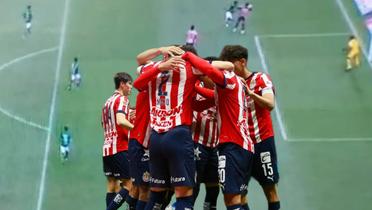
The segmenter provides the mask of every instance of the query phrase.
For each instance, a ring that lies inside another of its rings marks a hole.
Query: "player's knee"
[[[128,190],[129,191],[130,191],[132,187],[132,183],[130,179],[121,179],[121,183],[122,187]]]
[[[241,195],[239,194],[224,194],[224,201],[226,206],[231,206],[241,204]]]
[[[118,184],[117,180],[112,177],[108,177],[107,180],[107,191],[110,192],[115,192],[117,189]]]
[[[175,187],[175,194],[176,198],[181,197],[185,197],[192,196],[193,192],[193,188],[188,186],[177,186],[179,187]]]
[[[277,189],[276,185],[266,185],[268,186],[263,186],[263,189],[268,201],[270,202],[274,202],[279,201],[278,192],[277,194]]]
[[[139,189],[139,200],[146,201],[148,201],[149,197],[150,188],[146,186],[140,186]]]

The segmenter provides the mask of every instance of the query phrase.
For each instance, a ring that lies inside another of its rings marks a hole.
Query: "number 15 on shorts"
[[[267,176],[271,176],[273,175],[273,171],[271,159],[271,155],[270,152],[262,152],[261,154],[260,152],[260,157],[261,161],[264,174],[267,178]]]

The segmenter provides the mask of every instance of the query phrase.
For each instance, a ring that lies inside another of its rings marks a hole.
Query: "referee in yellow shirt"
[[[347,53],[346,64],[346,71],[349,71],[357,67],[359,67],[360,63],[360,55],[361,53],[360,44],[359,42],[354,35],[351,35],[349,38],[348,44],[346,49]]]

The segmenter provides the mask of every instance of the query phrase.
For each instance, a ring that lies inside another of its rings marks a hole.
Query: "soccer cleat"
[[[236,32],[237,30],[237,28],[235,28],[234,27],[233,32]]]
[[[229,24],[226,23],[225,26],[226,28],[229,27]]]
[[[240,33],[242,34],[245,34],[245,31],[243,30],[242,29]]]

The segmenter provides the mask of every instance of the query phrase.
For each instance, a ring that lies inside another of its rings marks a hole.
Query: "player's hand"
[[[161,53],[164,55],[177,56],[181,55],[185,53],[184,50],[183,51],[180,47],[172,46],[167,46],[169,47],[164,47],[160,48]]]
[[[238,77],[241,81],[244,87],[245,94],[248,96],[250,96],[254,94],[254,93],[248,86],[245,79],[241,77]]]
[[[161,72],[175,69],[179,67],[181,65],[185,65],[185,61],[179,56],[175,56],[173,57],[172,57],[167,60],[166,61],[159,64],[158,68]]]

